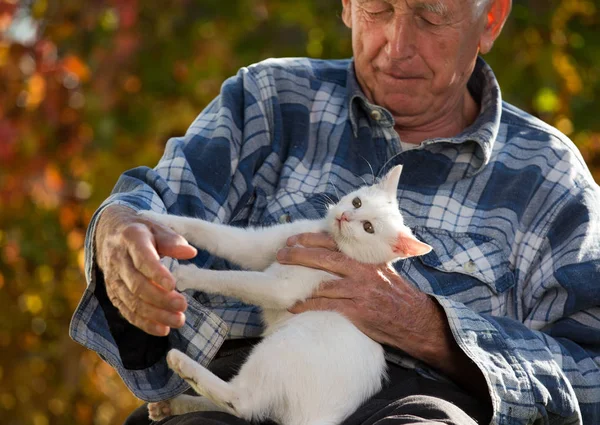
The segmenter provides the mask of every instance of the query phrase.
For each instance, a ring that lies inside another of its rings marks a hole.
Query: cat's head
[[[367,263],[385,263],[399,259],[426,254],[431,250],[430,246],[418,240],[404,223],[403,218],[399,211],[397,199],[397,187],[402,169],[401,164],[391,169],[377,184],[362,187],[342,197],[338,203],[329,207],[327,214],[327,220],[330,232],[333,236],[341,252],[356,260]]]

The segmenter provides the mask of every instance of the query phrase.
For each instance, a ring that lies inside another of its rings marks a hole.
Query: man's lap
[[[425,424],[464,425],[487,424],[491,419],[491,410],[481,402],[454,386],[424,378],[415,372],[392,364],[388,364],[389,380],[381,391],[364,404],[354,413],[344,421],[343,425],[392,425]],[[222,412],[196,412],[167,418],[153,424],[168,425],[249,425],[246,421]],[[249,347],[242,347],[227,351],[211,363],[211,371],[228,381],[239,369],[249,351]],[[124,425],[145,425],[153,423],[148,419],[147,406],[139,407],[128,419]]]

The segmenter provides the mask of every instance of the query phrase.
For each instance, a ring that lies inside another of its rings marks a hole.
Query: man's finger
[[[315,298],[310,298],[303,302],[297,303],[288,310],[290,312],[296,314],[302,313],[308,311],[334,311],[343,312],[344,302],[343,300],[339,300],[327,298],[313,297]]]
[[[177,259],[191,259],[197,255],[197,250],[188,243],[186,239],[165,226],[158,224],[154,224],[151,228],[158,253],[162,256],[168,256]]]
[[[164,336],[168,334],[170,330],[169,326],[162,325],[137,316],[129,309],[127,300],[123,296],[120,288],[121,286],[125,287],[125,283],[119,280],[114,281],[106,281],[106,287],[108,296],[112,304],[116,307],[119,312],[128,322],[149,334],[157,336]]]
[[[277,260],[283,264],[292,264],[319,269],[331,272],[343,277],[347,276],[363,267],[362,264],[351,259],[342,253],[323,248],[286,247],[278,251],[277,256]]]
[[[135,267],[138,270],[145,276],[169,291],[175,289],[175,280],[167,268],[160,262],[160,258],[155,245],[154,235],[145,227],[130,231],[127,237],[128,247],[128,252],[132,259]]]
[[[351,279],[334,279],[336,280],[323,281],[314,293],[313,291],[312,298],[342,299],[352,299],[352,293],[354,289],[353,285],[355,281]]]
[[[334,239],[329,233],[320,232],[318,233],[303,233],[289,237],[286,242],[287,246],[291,246],[300,245],[305,247],[316,248],[325,248],[331,250],[337,250],[337,246]]]
[[[124,282],[117,280],[110,285],[110,290],[109,297],[115,306],[128,321],[137,327],[152,335],[161,336],[167,335],[171,327],[177,328],[183,326],[185,319],[184,313],[176,313],[160,309],[152,305],[137,297],[129,290]],[[107,293],[109,288],[107,287]]]
[[[182,327],[185,321],[185,315],[181,312],[174,312],[161,309],[154,306],[137,297],[129,290],[125,284],[121,284],[116,287],[117,296],[125,301],[125,306],[137,319],[141,320],[154,322],[160,325],[177,328]]]
[[[129,290],[136,296],[140,297],[146,302],[160,309],[176,312],[184,312],[187,307],[187,303],[183,295],[175,291],[167,291],[150,280],[136,269],[132,260],[128,257],[124,262],[119,273],[121,278],[127,285]]]

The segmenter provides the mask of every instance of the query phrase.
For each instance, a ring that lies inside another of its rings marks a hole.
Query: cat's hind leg
[[[180,415],[192,412],[201,411],[219,411],[228,412],[228,411],[217,405],[205,397],[199,396],[194,396],[182,394],[172,399],[148,404],[148,408],[149,418],[154,421],[158,421],[170,416]]]
[[[167,361],[170,367],[189,384],[197,393],[202,395],[217,406],[219,410],[250,421],[253,417],[260,416],[263,409],[257,405],[253,405],[249,392],[245,391],[238,391],[236,387],[224,381],[180,351],[172,348],[167,355]]]

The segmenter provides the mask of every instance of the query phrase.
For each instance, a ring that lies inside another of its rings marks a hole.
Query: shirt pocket
[[[419,227],[413,230],[418,238],[432,247],[432,251],[418,258],[424,266],[440,271],[436,276],[442,292],[446,294],[460,292],[460,286],[465,286],[465,290],[473,287],[479,282],[483,283],[495,294],[503,293],[513,286],[516,281],[509,262],[507,254],[502,248],[501,244],[489,236],[473,233],[461,233],[438,229]],[[456,279],[457,275],[465,278]]]

